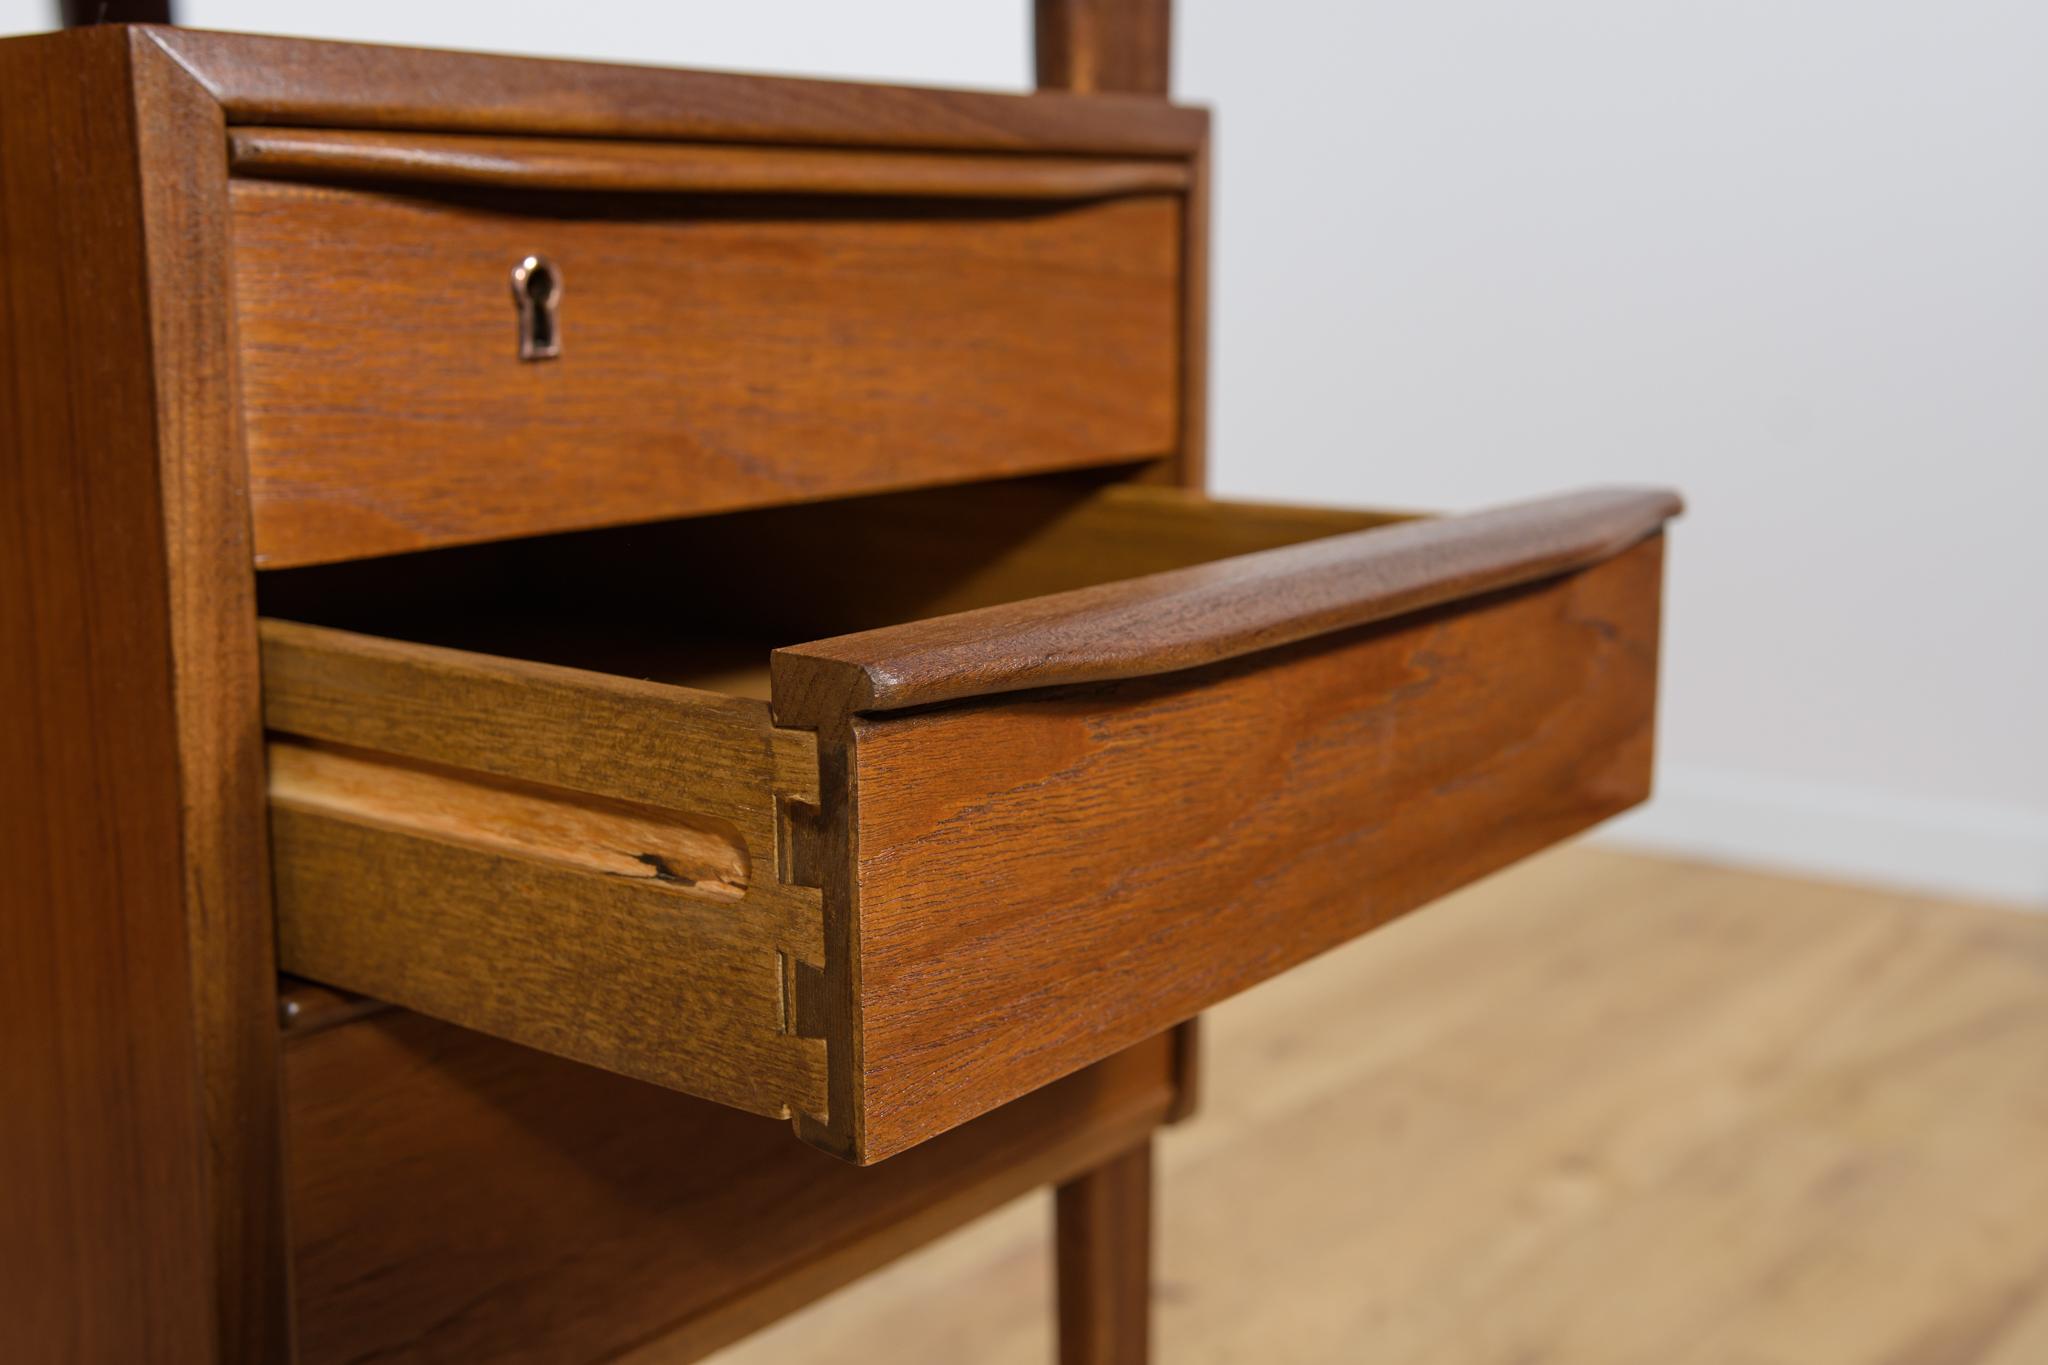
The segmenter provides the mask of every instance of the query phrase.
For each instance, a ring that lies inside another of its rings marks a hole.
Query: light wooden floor
[[[1204,1112],[1163,1141],[1156,1354],[1162,1365],[1321,1362],[1427,1365],[2032,1365],[2048,1363],[2048,918],[1604,852],[1570,849],[1529,863],[1236,1001],[1210,1015]],[[727,1352],[720,1365],[839,1361],[1045,1363],[1050,1360],[1047,1200],[1029,1199]]]

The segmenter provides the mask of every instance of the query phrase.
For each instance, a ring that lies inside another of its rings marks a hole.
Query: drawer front
[[[281,950],[288,970],[594,1064],[792,1121],[809,1141],[861,1163],[888,1157],[1148,1037],[1255,983],[1643,799],[1650,788],[1664,520],[1678,509],[1668,494],[1604,491],[1457,518],[1335,529],[1331,514],[1236,510],[1169,489],[1107,489],[997,547],[985,582],[1009,598],[1031,577],[1067,580],[1105,529],[1150,539],[1161,572],[969,609],[773,651],[771,702],[640,680],[658,668],[608,656],[634,679],[272,621],[264,627]],[[890,575],[922,576],[916,564],[846,556],[845,571],[895,601]],[[629,629],[666,618],[661,598],[620,587]],[[891,539],[887,514],[875,503],[856,511],[861,535]],[[1205,562],[1199,546],[1242,548],[1272,546]]]
[[[242,178],[233,185],[234,271],[257,561],[280,566],[901,487],[1168,456],[1179,441],[1181,196],[1158,191],[1040,202],[851,196],[610,194],[479,187],[382,191]],[[530,254],[547,258],[560,281],[557,357],[522,360],[511,271]]]
[[[851,735],[861,1038],[857,1144],[871,1159],[898,1150],[1176,1019],[1180,1019],[1643,800],[1650,791],[1662,539],[1572,576],[1186,673],[856,720]]]

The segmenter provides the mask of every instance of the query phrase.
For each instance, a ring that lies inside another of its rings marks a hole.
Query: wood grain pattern
[[[395,133],[359,130],[238,128],[229,132],[230,165],[235,175],[319,182],[493,186],[553,191],[845,196],[1068,201],[1182,191],[1190,179],[1186,160],[1008,154],[938,153]]]
[[[855,719],[851,725],[858,1013],[863,1048],[849,1146],[875,1161],[1206,1006],[1643,799],[1649,784],[1662,537],[1570,576],[1181,675]]]
[[[1064,1180],[1143,1138],[1173,1103],[1169,1042],[1156,1038],[871,1172],[854,1169],[791,1141],[767,1121],[590,1070],[400,1011],[307,1036],[287,1051],[302,1365],[332,1365],[371,1358],[401,1362],[558,1362],[628,1357],[641,1365],[693,1360],[1039,1184]]]
[[[1192,150],[1207,127],[1207,112],[1148,97],[1013,95],[556,61],[170,29],[144,29],[215,96],[231,123],[705,141],[1176,156]]]
[[[824,1043],[802,1034],[788,985],[799,964],[823,960],[819,891],[783,880],[788,810],[816,805],[817,764],[808,735],[772,728],[763,703],[508,660],[497,660],[281,622],[264,623],[265,716],[271,731],[271,817],[281,966],[303,976],[612,1070],[770,1116],[824,1111]]]
[[[280,1360],[289,1352],[282,1207],[276,1188],[277,1074],[246,511],[236,445],[232,320],[225,293],[219,112],[183,73],[125,29],[105,28],[0,42],[0,359],[11,393],[0,414],[0,695],[10,718],[0,742],[7,886],[0,965],[0,1111],[0,1354],[10,1359]]]
[[[1144,1365],[1150,1358],[1153,1145],[1150,1139],[1058,1187],[1055,1208],[1059,1365]]]
[[[257,556],[270,567],[908,486],[1164,456],[1178,441],[1179,215],[1174,197],[1155,194],[1022,214],[968,209],[902,214],[698,206],[629,217],[607,216],[585,197],[456,202],[245,180],[235,187],[236,268]],[[508,271],[536,251],[554,260],[563,280],[561,358],[536,364],[518,359]]]
[[[829,726],[848,714],[898,710],[986,694],[1144,676],[1191,668],[1381,620],[1466,596],[1534,581],[1608,558],[1656,532],[1682,506],[1675,495],[1660,490],[1604,489],[1571,494],[1455,517],[1378,528],[1156,574],[776,650],[773,665],[776,716],[783,725]]]
[[[1170,88],[1172,0],[1034,0],[1034,49],[1036,82],[1042,90],[1067,90],[1088,94],[1118,92],[1166,97]]]

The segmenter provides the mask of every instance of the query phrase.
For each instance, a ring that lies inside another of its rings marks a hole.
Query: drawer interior
[[[1123,482],[1112,472],[1046,476],[874,496],[272,572],[260,579],[263,615],[407,641],[615,674],[764,701],[769,699],[768,651],[782,646],[1159,572],[1408,519],[1405,513],[1228,501],[1168,487]]]

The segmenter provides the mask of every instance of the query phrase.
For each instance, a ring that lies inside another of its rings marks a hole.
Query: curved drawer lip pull
[[[676,144],[310,129],[237,128],[229,132],[231,168],[239,176],[321,183],[387,183],[572,192],[737,195],[798,195],[1039,201],[1080,201],[1149,193],[1182,193],[1191,181],[1186,161],[1168,158]]]
[[[772,657],[776,722],[818,729],[850,714],[891,711],[1012,691],[1141,677],[1192,668],[1565,573],[1609,559],[1654,534],[1684,509],[1678,494],[1661,488],[1595,488],[1458,516],[1383,526],[1136,578],[778,649]]]

